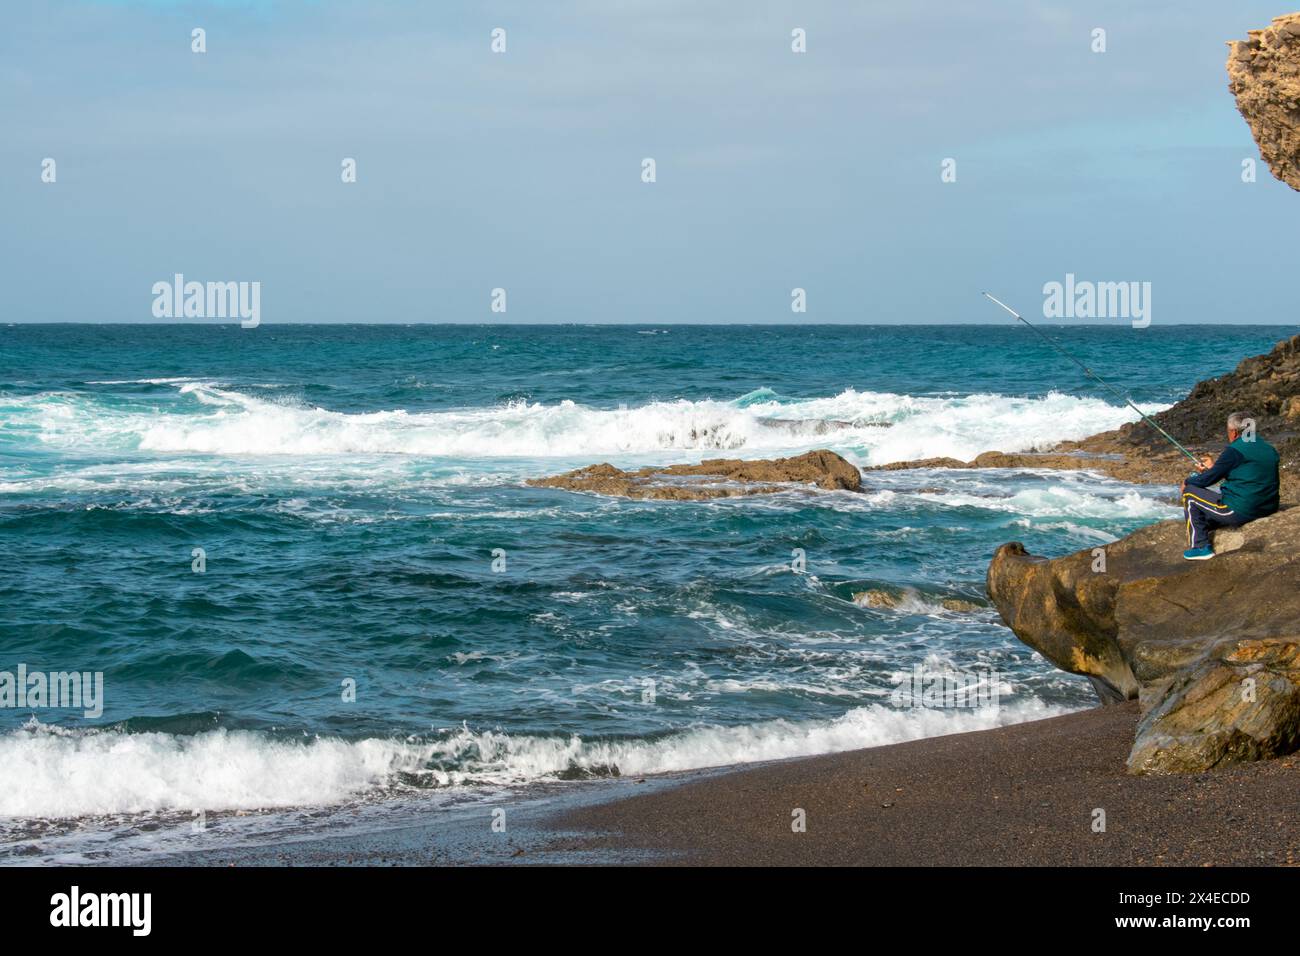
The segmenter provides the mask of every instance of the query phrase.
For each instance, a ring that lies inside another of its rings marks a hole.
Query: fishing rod
[[[1023,323],[1046,341],[1049,345],[1076,365],[1086,374],[1098,382],[1136,411],[1150,425],[1196,465],[1199,472],[1201,465],[1196,457],[1146,414],[1125,394],[1116,389],[1018,313],[1001,301],[987,292],[982,294]]]

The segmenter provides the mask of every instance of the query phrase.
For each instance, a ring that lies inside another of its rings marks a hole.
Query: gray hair
[[[1253,416],[1245,412],[1234,412],[1227,418],[1227,427],[1235,431],[1244,431],[1247,424],[1253,422]]]

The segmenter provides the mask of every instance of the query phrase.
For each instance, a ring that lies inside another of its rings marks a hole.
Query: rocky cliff
[[[1280,755],[1300,748],[1300,507],[1283,509],[1278,514],[1214,536],[1215,559],[1207,562],[1185,562],[1186,531],[1180,519],[1146,527],[1111,545],[1050,560],[1030,555],[1016,541],[999,547],[986,575],[989,597],[1017,636],[1062,669],[1090,677],[1104,703],[1139,698],[1144,713],[1128,766],[1135,772],[1192,771],[1234,761]],[[1228,413],[1245,410],[1256,418],[1258,435],[1275,444],[1282,454],[1283,503],[1296,502],[1300,451],[1300,335],[1278,343],[1271,352],[1243,360],[1232,373],[1199,383],[1184,400],[1153,417],[1195,450],[1218,451]],[[1185,459],[1171,458],[1154,430],[1141,421],[1058,450],[1055,456],[1112,463],[1111,474],[1132,480],[1146,469],[1157,480],[1173,481],[1190,469]]]
[[[1205,563],[1182,560],[1186,532],[1179,520],[1148,526],[1105,548],[1088,549],[1054,560],[1031,556],[1015,541],[999,548],[987,572],[987,590],[999,612],[1018,637],[1064,670],[1090,677],[1105,702],[1138,698],[1144,711],[1128,766],[1134,772],[1195,771],[1235,761],[1281,755],[1300,748],[1300,507],[1215,535],[1216,558]]]
[[[1238,108],[1250,127],[1261,155],[1277,178],[1300,191],[1300,12],[1276,18],[1268,28],[1250,31],[1246,40],[1229,42],[1230,50],[1227,65],[1229,88],[1236,98]]]
[[[1184,400],[1151,417],[1193,452],[1217,455],[1226,443],[1225,422],[1231,412],[1247,412],[1255,418],[1258,434],[1277,447],[1281,458],[1282,501],[1300,503],[1300,334],[1279,342],[1269,353],[1243,359],[1232,372],[1198,383]],[[968,462],[950,458],[933,458],[868,467],[864,471],[928,467],[957,468],[1046,468],[1094,470],[1123,481],[1139,483],[1176,484],[1194,468],[1147,423],[1140,421],[1075,442],[1063,442],[1046,452],[1024,453],[985,452]]]
[[[1278,342],[1270,352],[1243,359],[1231,373],[1197,383],[1185,399],[1152,417],[1157,423],[1195,451],[1207,450],[1216,455],[1226,441],[1224,429],[1228,414],[1239,411],[1249,413],[1256,421],[1257,433],[1275,446],[1281,455],[1283,498],[1288,501],[1300,501],[1300,334]],[[1159,456],[1163,460],[1169,456],[1167,443],[1148,425],[1138,421],[1078,443],[1080,448],[1114,452],[1133,457]],[[1171,459],[1184,474],[1191,466],[1185,459]]]

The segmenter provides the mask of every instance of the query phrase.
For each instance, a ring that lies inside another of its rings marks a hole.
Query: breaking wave
[[[848,389],[830,397],[793,400],[763,388],[734,400],[656,401],[629,408],[596,408],[569,401],[548,404],[519,401],[499,406],[428,411],[340,412],[285,399],[272,401],[211,382],[175,381],[172,401],[131,402],[71,391],[5,399],[1,443],[38,443],[65,448],[108,449],[166,454],[335,456],[389,454],[458,458],[561,458],[689,452],[782,453],[829,445],[862,465],[947,455],[967,459],[985,450],[1028,451],[1114,428],[1136,418],[1136,412],[1095,399],[1054,392],[1035,398],[987,394],[922,397]]]
[[[578,736],[514,735],[461,728],[428,741],[372,738],[358,741],[318,738],[302,743],[250,731],[215,730],[193,735],[69,730],[33,722],[0,738],[0,763],[24,786],[0,788],[0,816],[15,818],[58,818],[172,810],[246,810],[336,804],[393,786],[515,785],[537,781],[592,776],[655,774],[835,752],[984,729],[1057,715],[1068,711],[1032,698],[1000,706],[967,710],[888,707],[876,704],[858,707],[833,720],[807,721],[776,720],[742,726],[697,728],[654,739],[585,740]]]

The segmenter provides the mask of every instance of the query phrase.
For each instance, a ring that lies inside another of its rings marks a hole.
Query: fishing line
[[[1076,365],[1087,375],[1094,379],[1136,411],[1150,425],[1196,465],[1198,470],[1202,467],[1196,457],[1146,414],[1125,394],[1116,389],[1018,313],[1001,301],[987,292],[981,293],[1023,323],[1037,334],[1053,348]]]

